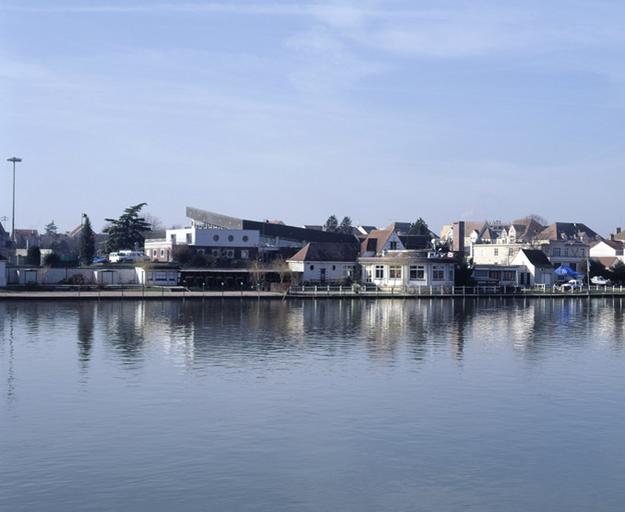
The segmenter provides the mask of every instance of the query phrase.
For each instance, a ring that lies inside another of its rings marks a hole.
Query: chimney
[[[464,221],[460,221],[453,224],[453,233],[452,250],[455,252],[464,252],[465,225]]]
[[[617,227],[616,230],[616,234],[620,234],[621,232],[621,227]]]

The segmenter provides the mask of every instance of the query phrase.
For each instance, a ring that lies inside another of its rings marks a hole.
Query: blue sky
[[[293,224],[320,223],[331,213],[351,216],[355,223],[382,225],[423,216],[433,228],[458,218],[507,220],[537,212],[551,221],[584,221],[604,234],[625,222],[625,30],[625,3],[616,1],[409,1],[279,2],[3,0],[0,4],[0,155],[24,157],[18,176],[17,226],[40,228],[52,218],[64,230],[78,223],[84,210],[97,227],[132,203],[149,202],[148,211],[169,223],[184,223],[184,206],[191,205],[248,218],[278,218]],[[10,216],[10,175],[8,163],[0,177],[0,216]]]

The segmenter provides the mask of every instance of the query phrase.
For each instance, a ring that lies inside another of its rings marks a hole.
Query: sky
[[[169,224],[185,224],[185,205],[250,219],[280,219],[291,225],[320,224],[331,214],[350,216],[355,224],[384,225],[423,217],[435,231],[452,220],[512,220],[535,212],[550,221],[581,221],[605,235],[625,222],[625,2],[600,0],[448,1],[292,1],[0,0],[0,152],[5,172],[0,172],[0,217],[11,217],[11,169],[5,158],[18,155],[16,227],[41,229],[53,218],[62,231],[77,226],[84,211],[98,228],[129,205],[147,201],[146,211]]]

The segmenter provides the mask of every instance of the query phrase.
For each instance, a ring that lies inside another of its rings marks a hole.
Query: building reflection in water
[[[371,361],[392,365],[400,351],[406,350],[414,361],[422,362],[431,354],[448,353],[459,362],[470,347],[507,344],[530,359],[537,358],[562,344],[586,344],[599,337],[608,339],[620,348],[625,337],[622,300],[603,301],[571,300],[493,300],[434,300],[368,300],[240,301],[236,300],[127,303],[98,303],[98,327],[106,331],[104,337],[124,364],[140,364],[146,349],[157,349],[177,364],[196,369],[208,365],[262,364],[278,355],[291,364],[301,362],[312,353],[329,357],[335,357],[362,350]],[[81,359],[87,359],[93,342],[93,310],[87,306],[79,312],[79,339]]]
[[[233,367],[251,365],[262,367],[266,365],[306,365],[314,358],[334,358],[338,360],[359,357],[371,364],[392,366],[405,359],[422,365],[430,358],[444,355],[459,363],[465,361],[467,352],[504,346],[530,361],[537,361],[564,348],[597,344],[608,345],[611,350],[623,351],[625,339],[624,299],[581,299],[542,299],[510,300],[487,299],[473,300],[347,300],[257,301],[241,300],[175,301],[166,302],[0,303],[0,356],[6,377],[7,396],[14,394],[21,345],[43,339],[50,333],[63,335],[66,322],[75,325],[79,368],[86,374],[94,357],[94,347],[100,347],[106,357],[128,369],[142,369],[146,357],[159,356],[178,366],[194,371],[206,370],[213,366]]]

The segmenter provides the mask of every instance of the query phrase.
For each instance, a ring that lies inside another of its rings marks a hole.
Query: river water
[[[625,303],[622,299],[500,300],[261,301],[232,299],[201,302],[0,302],[0,511],[503,511],[625,511]]]

